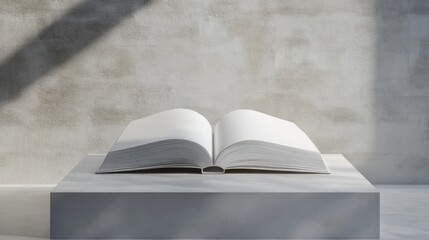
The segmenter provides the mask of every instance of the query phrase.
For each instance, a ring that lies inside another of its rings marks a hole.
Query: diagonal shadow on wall
[[[69,11],[59,19],[39,33],[39,34],[0,64],[0,108],[2,103],[18,98],[23,90],[43,76],[51,70],[59,66],[78,53],[116,26],[124,19],[151,1],[145,0],[86,0]]]

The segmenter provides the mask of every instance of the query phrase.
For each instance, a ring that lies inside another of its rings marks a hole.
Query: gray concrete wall
[[[323,153],[343,153],[369,179],[377,183],[429,183],[429,7],[427,1],[355,1],[347,0],[317,1],[120,1],[0,0],[0,183],[57,183],[85,154],[106,152],[130,120],[175,107],[191,108],[203,114],[214,124],[224,113],[239,108],[250,108],[296,122],[313,140]]]

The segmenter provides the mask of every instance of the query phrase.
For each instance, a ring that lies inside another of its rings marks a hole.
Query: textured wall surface
[[[349,0],[313,1],[129,1],[0,0],[0,169],[0,183],[57,183],[85,154],[106,152],[130,120],[175,107],[190,108],[204,114],[213,125],[223,114],[238,108],[250,108],[296,122],[313,140],[323,153],[343,153],[370,180],[377,183],[429,183],[429,1],[353,1]]]

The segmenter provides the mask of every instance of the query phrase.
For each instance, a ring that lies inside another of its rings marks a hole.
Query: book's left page
[[[209,122],[200,114],[194,111],[186,109],[172,109],[130,122],[110,150],[105,159],[98,172],[101,173],[140,170],[162,168],[204,168],[213,164],[212,157],[212,128]]]

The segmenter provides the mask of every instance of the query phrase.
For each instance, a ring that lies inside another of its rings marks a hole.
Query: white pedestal
[[[379,239],[379,192],[341,155],[324,155],[325,161],[333,174],[307,174],[299,173],[257,174],[232,173],[223,175],[138,173],[94,174],[104,159],[104,155],[88,155],[76,166],[51,193],[51,238],[75,239],[104,238],[187,238],[267,239]]]

